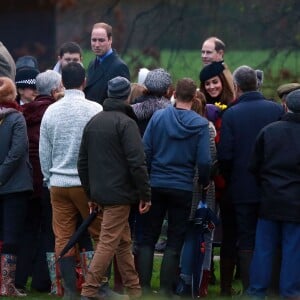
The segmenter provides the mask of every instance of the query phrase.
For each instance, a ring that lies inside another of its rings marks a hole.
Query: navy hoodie
[[[156,111],[152,117],[146,129],[143,139],[150,177],[151,186],[156,187],[177,189],[191,191],[193,190],[193,180],[195,172],[195,167],[198,167],[199,177],[199,182],[206,185],[209,180],[209,173],[211,162],[209,143],[209,136],[208,121],[193,111],[189,110],[178,109],[172,106]]]

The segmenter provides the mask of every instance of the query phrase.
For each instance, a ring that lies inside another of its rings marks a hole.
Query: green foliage
[[[278,52],[270,50],[257,50],[255,51],[231,51],[225,54],[225,61],[231,71],[242,65],[248,65],[256,69],[260,69],[264,71],[264,81],[262,90],[266,97],[278,100],[276,90],[279,85],[289,82],[299,82],[300,80],[298,71],[300,66],[299,51],[290,52],[288,51],[282,51]],[[146,67],[150,69],[162,67],[171,73],[174,84],[179,79],[183,77],[191,77],[199,84],[198,76],[202,66],[200,51],[181,51],[161,50],[160,52],[152,50],[147,53],[142,53],[136,50],[130,50],[123,58],[128,65],[132,76],[132,81],[136,81],[138,72],[141,67]],[[94,58],[92,51],[84,51],[84,64],[87,68],[89,62]]]

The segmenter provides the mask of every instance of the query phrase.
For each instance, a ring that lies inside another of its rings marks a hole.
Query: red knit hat
[[[16,89],[16,87],[14,83],[10,78],[6,77],[0,77],[0,103],[4,103],[11,102],[15,100],[17,94]]]

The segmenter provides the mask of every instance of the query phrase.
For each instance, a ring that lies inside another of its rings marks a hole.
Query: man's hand
[[[95,202],[90,202],[92,201],[88,202],[89,210],[90,215],[92,212],[93,211],[97,209],[99,213],[100,209],[99,205]]]
[[[147,202],[143,200],[140,200],[139,205],[139,210],[140,214],[143,214],[148,212],[151,206],[151,201],[147,201]]]

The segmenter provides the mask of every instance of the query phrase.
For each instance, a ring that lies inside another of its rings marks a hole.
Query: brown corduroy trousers
[[[99,241],[93,259],[89,268],[85,283],[83,285],[81,295],[88,297],[94,297],[97,293],[101,282],[105,281],[105,275],[108,267],[111,262],[114,255],[115,255],[121,276],[123,285],[130,296],[139,296],[141,292],[138,275],[135,269],[134,261],[132,253],[132,247],[130,230],[128,222],[128,218],[130,210],[130,205],[114,205],[110,206],[103,206],[101,211],[102,217],[101,231]]]
[[[51,187],[50,191],[52,208],[52,224],[55,237],[55,250],[56,256],[58,256],[69,240],[76,230],[76,226],[78,221],[78,214],[80,213],[83,219],[87,218],[89,214],[88,200],[89,200],[82,187],[78,186],[76,187]],[[98,242],[101,225],[101,217],[99,214],[89,227],[88,230],[95,243],[95,247]],[[68,251],[65,256],[74,256],[76,252],[74,247]]]

